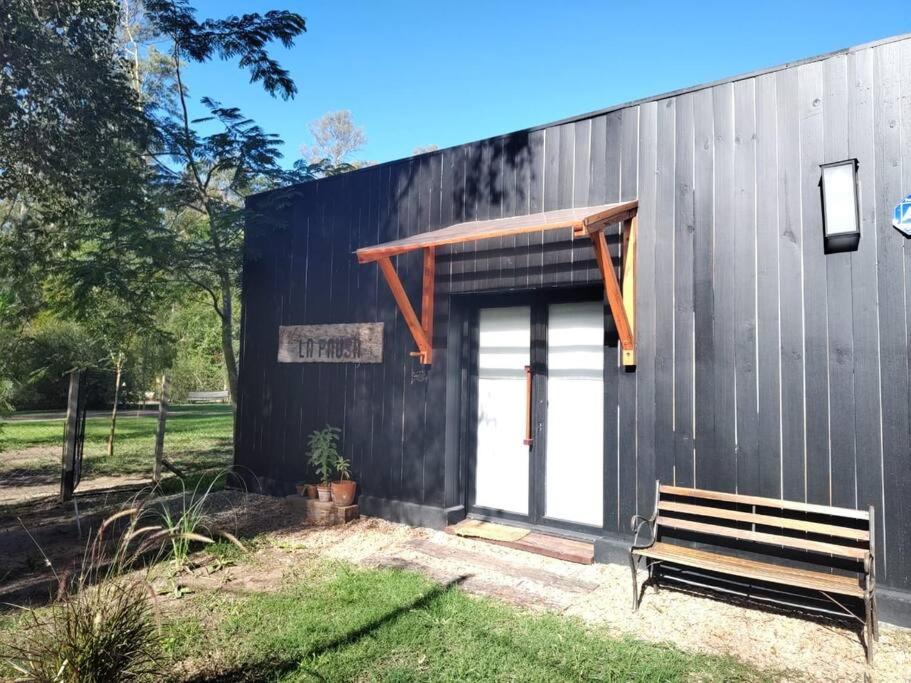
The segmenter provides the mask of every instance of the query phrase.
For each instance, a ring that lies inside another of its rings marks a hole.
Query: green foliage
[[[160,334],[163,304],[175,301],[189,287],[209,298],[220,320],[222,356],[233,396],[236,390],[234,293],[240,268],[242,202],[248,193],[286,180],[277,162],[279,142],[233,108],[203,98],[219,130],[203,137],[195,129],[206,120],[190,121],[187,115],[187,91],[180,74],[187,63],[231,58],[270,94],[288,98],[297,91],[288,73],[268,54],[272,40],[288,47],[305,29],[304,19],[291,11],[275,11],[199,21],[185,0],[147,0],[139,10],[135,4],[98,0],[76,3],[40,3],[12,0],[0,24],[0,121],[0,286],[11,282],[14,291],[40,282],[41,307],[48,306],[61,316],[81,322],[113,358],[130,348],[143,347],[145,376],[156,354],[147,351],[152,342],[165,349],[170,342]]]
[[[161,673],[161,647],[147,588],[143,581],[113,578],[94,588],[89,588],[62,602],[53,604],[46,613],[29,611],[29,617],[20,628],[21,638],[16,645],[7,646],[7,661],[25,680],[81,683],[87,681],[127,681],[144,679]]]
[[[174,339],[174,359],[170,369],[172,401],[182,401],[190,391],[214,391],[223,389],[225,381],[224,359],[222,350],[220,322],[211,305],[187,296],[184,301],[173,307],[166,326]]]
[[[229,532],[213,528],[209,513],[210,499],[213,493],[220,489],[228,471],[222,471],[219,477],[210,480],[205,488],[201,488],[201,479],[191,491],[183,486],[177,508],[173,510],[171,502],[165,502],[159,507],[156,520],[168,538],[170,545],[170,557],[177,568],[185,568],[193,543],[215,544],[214,536],[220,536],[236,546],[240,551],[244,551],[242,544]]]
[[[94,369],[86,377],[87,403],[94,407],[105,404],[112,395],[113,375],[109,374],[105,366],[107,355],[79,325],[49,317],[40,320],[26,328],[11,351],[6,364],[7,377],[12,386],[10,401],[17,409],[58,409],[66,405],[69,380],[68,373],[75,369]]]
[[[104,520],[87,545],[79,570],[74,576],[58,575],[44,551],[39,550],[58,580],[61,599],[44,610],[27,609],[12,638],[6,634],[0,644],[0,658],[27,680],[74,682],[156,680],[162,673],[162,637],[153,613],[150,597],[153,591],[149,572],[156,562],[170,555],[176,561],[184,564],[191,542],[214,544],[213,539],[200,535],[207,500],[213,489],[211,484],[204,492],[194,491],[189,505],[184,495],[183,508],[174,513],[166,505],[156,514],[144,501],[134,500],[130,506]],[[220,532],[222,536],[242,551],[243,545],[230,533]]]
[[[338,449],[338,443],[341,429],[327,425],[322,429],[313,431],[308,438],[308,457],[310,465],[313,466],[323,485],[329,485],[332,477],[333,469],[340,457]]]
[[[251,82],[260,82],[270,95],[280,95],[286,99],[294,96],[296,88],[288,73],[269,55],[266,46],[271,40],[278,40],[285,48],[292,47],[295,38],[306,30],[305,19],[298,14],[287,11],[268,11],[263,15],[252,13],[220,19],[210,19],[200,22],[195,19],[195,11],[183,0],[145,0],[146,15],[157,31],[166,36],[192,61],[204,62],[216,57],[223,60],[236,58],[241,66],[249,71]]]
[[[256,593],[237,601],[225,602],[214,597],[198,609],[206,629],[191,629],[185,616],[164,626],[172,642],[172,659],[197,658],[206,665],[210,677],[227,680],[432,681],[609,681],[773,681],[777,673],[755,669],[730,657],[687,653],[669,645],[653,644],[611,634],[608,629],[593,627],[563,616],[534,614],[493,600],[469,596],[457,588],[438,585],[415,572],[357,569],[344,565],[323,563],[302,580],[278,593]]]
[[[248,71],[252,82],[260,82],[269,94],[290,98],[297,91],[288,73],[268,54],[267,44],[275,39],[288,48],[305,29],[304,19],[293,12],[275,11],[198,22],[191,7],[178,0],[148,0],[145,5],[151,33],[167,40],[168,56],[158,59],[156,69],[157,91],[166,94],[148,110],[157,135],[149,151],[154,164],[156,198],[175,218],[163,225],[158,237],[158,264],[172,279],[207,296],[220,320],[222,356],[231,397],[236,400],[237,365],[233,342],[235,332],[234,293],[238,288],[243,238],[243,200],[248,194],[285,182],[286,175],[278,163],[281,140],[263,130],[235,107],[225,106],[207,97],[200,98],[210,115],[190,121],[187,106],[188,93],[181,76],[187,62],[205,62],[212,58],[237,59],[240,66]],[[216,132],[202,136],[197,129],[202,124]]]
[[[334,464],[334,469],[336,474],[340,480],[349,480],[351,475],[350,466],[350,461],[339,455]]]
[[[141,142],[149,132],[143,112],[129,79],[129,71],[118,53],[119,4],[108,0],[85,0],[79,3],[33,2],[26,0],[10,0],[4,3],[0,25],[0,122],[0,198],[22,197],[59,215],[64,210],[93,203],[95,190],[108,186],[125,164],[124,145]]]
[[[63,321],[51,316],[42,316],[22,330],[11,344],[0,369],[0,378],[10,384],[9,402],[18,410],[59,409],[65,406],[69,381],[68,373],[75,369],[87,369],[85,381],[87,405],[91,408],[109,407],[113,399],[114,372],[111,353],[104,340],[93,335],[82,326],[74,322]],[[122,395],[124,401],[138,401],[149,384],[149,378],[169,362],[170,348],[159,343],[150,343],[144,338],[133,338],[130,346],[125,348],[126,363],[122,380],[126,388]]]

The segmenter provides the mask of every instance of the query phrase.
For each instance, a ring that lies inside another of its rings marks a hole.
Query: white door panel
[[[553,304],[549,308],[547,349],[548,378],[547,386],[545,515],[549,518],[601,527],[603,522],[603,306],[600,302]]]
[[[528,514],[529,502],[529,447],[523,443],[525,432],[526,386],[524,367],[530,363],[530,306],[484,309],[480,311],[479,336],[477,455],[475,468],[475,505],[520,514]]]

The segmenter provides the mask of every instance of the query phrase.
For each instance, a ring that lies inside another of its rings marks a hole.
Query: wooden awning
[[[355,252],[359,263],[377,262],[407,323],[419,350],[411,354],[420,357],[422,363],[430,364],[432,359],[433,298],[436,247],[554,229],[571,229],[574,237],[590,236],[605,289],[605,294],[617,327],[623,353],[623,365],[635,365],[634,321],[636,220],[638,200],[619,203],[552,211],[513,217],[457,223],[447,227],[359,249]],[[390,259],[395,255],[424,249],[424,264],[421,319],[419,321]],[[624,225],[622,255],[623,286],[622,290],[612,263],[603,231],[606,226],[618,222]]]
[[[627,220],[636,214],[638,201],[568,209],[504,218],[457,223],[447,227],[376,245],[358,249],[356,253],[359,263],[366,263],[418,249],[470,242],[492,238],[511,236],[526,233],[558,229],[572,228],[577,236],[592,230],[600,229],[609,224]]]

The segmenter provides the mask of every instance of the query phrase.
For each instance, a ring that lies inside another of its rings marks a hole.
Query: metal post
[[[156,484],[160,481],[163,456],[165,431],[168,408],[168,398],[170,383],[168,376],[165,373],[162,377],[160,393],[158,421],[156,432],[155,445],[155,459],[153,475],[153,479]]]
[[[83,370],[75,370],[70,373],[67,408],[62,456],[62,462],[60,500],[64,502],[71,499],[76,482],[76,462],[80,448],[80,440],[82,436],[79,426],[81,416],[79,408],[80,388],[83,374]]]

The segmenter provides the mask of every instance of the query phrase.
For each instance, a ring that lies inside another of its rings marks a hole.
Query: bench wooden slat
[[[783,500],[771,498],[697,489],[667,485],[660,485],[660,493],[736,503],[748,504],[781,509],[798,511],[863,520],[869,520],[869,511]]]
[[[856,578],[764,563],[753,560],[720,555],[714,553],[661,542],[657,542],[648,548],[633,550],[636,555],[662,561],[668,561],[700,569],[757,580],[856,597],[863,597],[863,590]]]
[[[869,541],[869,531],[865,529],[853,529],[834,525],[813,522],[797,519],[785,518],[726,509],[661,500],[658,506],[660,510],[664,510],[707,517],[717,518],[808,532],[860,541]]]
[[[663,516],[658,516],[657,525],[737,539],[821,553],[841,556],[862,561],[869,551],[864,549],[779,535],[734,528],[719,525]]]

